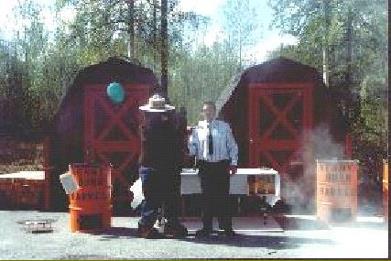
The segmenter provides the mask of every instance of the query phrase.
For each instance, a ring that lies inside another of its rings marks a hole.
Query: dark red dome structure
[[[59,182],[59,175],[66,172],[70,163],[94,161],[99,162],[110,162],[113,166],[112,181],[114,189],[113,194],[113,205],[130,204],[128,186],[137,176],[137,165],[140,148],[139,135],[140,114],[138,107],[147,102],[149,96],[158,89],[158,82],[152,71],[139,65],[120,58],[109,58],[107,61],[87,67],[79,72],[63,99],[50,127],[46,147],[45,160],[48,189],[47,201],[50,209],[65,209],[67,201],[66,196]],[[106,87],[112,82],[118,82],[122,85],[125,92],[124,101],[120,104],[113,103],[106,94]]]
[[[309,162],[320,156],[316,155],[312,137],[315,129],[320,128],[327,129],[333,141],[345,149],[344,155],[349,157],[351,153],[347,125],[337,107],[328,88],[324,85],[320,74],[313,68],[285,58],[280,57],[249,68],[236,77],[228,88],[224,90],[216,103],[219,116],[230,123],[239,146],[239,165],[243,167],[257,167],[262,166],[271,167],[279,171],[282,177],[282,191],[284,195],[284,181],[294,181],[304,174],[311,167]],[[328,157],[339,157],[330,151]],[[310,183],[314,184],[315,180]]]

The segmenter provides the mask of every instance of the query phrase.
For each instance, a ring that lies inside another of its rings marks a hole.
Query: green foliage
[[[186,50],[182,50],[182,52],[177,54],[175,64],[171,65],[171,84],[169,90],[169,95],[174,103],[179,106],[183,106],[187,108],[189,124],[195,124],[199,119],[202,103],[204,101],[216,101],[222,90],[226,88],[233,75],[235,75],[239,66],[239,62],[236,58],[234,50],[230,48],[229,42],[216,42],[211,47],[203,46],[190,53],[186,53]]]
[[[42,7],[34,2],[30,1],[26,1],[17,6],[15,11],[24,27],[15,33],[15,37],[12,41],[6,42],[4,40],[2,47],[2,66],[0,67],[1,75],[5,76],[1,79],[0,90],[0,94],[8,100],[7,110],[6,114],[13,113],[12,124],[8,127],[21,134],[28,135],[42,131],[53,116],[58,106],[61,97],[75,74],[80,67],[77,62],[74,48],[70,48],[64,44],[62,34],[58,31],[54,36],[56,41],[52,41],[49,37],[49,33],[46,29],[41,15]]]

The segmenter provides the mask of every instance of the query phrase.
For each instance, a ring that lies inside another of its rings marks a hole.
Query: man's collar
[[[205,120],[200,121],[199,124],[200,126],[204,127],[208,126],[208,124],[211,126],[215,124],[216,120],[217,119],[214,119],[209,123]]]

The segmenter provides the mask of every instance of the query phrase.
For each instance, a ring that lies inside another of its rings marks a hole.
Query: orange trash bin
[[[109,228],[111,224],[112,207],[111,200],[111,166],[107,165],[100,165],[84,163],[74,163],[69,165],[69,171],[75,178],[79,186],[76,192],[69,195],[70,222],[71,232],[93,232],[103,230]]]
[[[358,161],[352,160],[317,160],[317,165],[316,169],[317,173],[317,219],[327,222],[338,222],[355,221],[357,214],[357,183]]]
[[[388,198],[388,180],[389,182],[388,175],[388,160],[383,160],[383,205],[385,221],[388,221],[388,213],[389,215],[388,208],[389,203]]]

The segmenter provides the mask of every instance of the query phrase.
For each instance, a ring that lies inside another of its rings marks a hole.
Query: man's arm
[[[238,160],[238,147],[234,137],[231,129],[228,123],[227,124],[227,145],[228,153],[230,157],[231,161],[231,166],[237,166]]]
[[[199,141],[196,128],[192,128],[192,131],[188,141],[188,147],[189,155],[192,156],[196,156],[198,152],[199,145]]]

